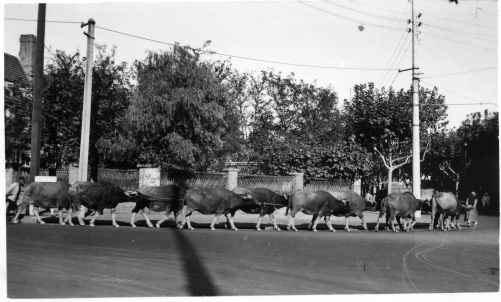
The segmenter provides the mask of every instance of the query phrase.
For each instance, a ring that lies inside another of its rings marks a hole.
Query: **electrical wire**
[[[473,26],[490,29],[496,30],[498,28],[494,27],[488,26],[478,24],[470,23],[454,19],[441,17],[428,14],[426,14],[426,17],[429,17],[441,20],[447,20],[445,21],[455,22],[461,24]]]
[[[473,44],[468,43],[461,41],[456,40],[440,36],[427,32],[423,32],[423,34],[440,39],[446,40],[473,47],[490,51],[494,51],[497,52],[497,49],[489,48],[480,46]]]
[[[45,20],[45,22],[50,23],[56,23],[73,24],[82,24],[82,22],[70,21],[52,20]],[[13,18],[7,18],[7,17],[3,19],[5,20],[16,21],[23,21],[36,22],[39,20],[33,19]]]
[[[493,102],[481,102],[475,99],[468,96],[465,96],[449,90],[442,87],[438,87],[437,85],[424,80],[421,80],[422,82],[427,84],[438,88],[449,93],[475,102],[476,103],[465,103],[451,104],[447,104],[447,106],[452,105],[493,105],[498,106],[498,104]]]
[[[408,36],[404,35],[408,32],[404,32],[399,41],[387,65],[386,65],[388,70],[389,69],[394,65],[394,63],[400,55]],[[377,86],[381,86],[385,81],[389,74],[389,70],[385,71],[384,71],[378,82],[380,84]],[[398,70],[396,67],[394,70]]]
[[[363,21],[344,16],[334,13],[328,10],[323,9],[307,3],[301,1],[297,1],[297,3],[301,4],[315,10],[334,16],[338,18],[346,20],[354,23],[359,24],[369,25],[374,27],[386,29],[391,30],[395,30],[399,31],[404,29],[402,28],[394,27],[373,23],[363,22]]]
[[[369,70],[376,71],[389,70],[386,68],[376,68],[354,67],[326,66],[324,65],[315,65],[295,63],[279,61],[262,59],[255,58],[236,55],[213,51],[205,50],[199,48],[197,49],[186,46],[192,49],[197,50],[203,53],[219,55],[234,58],[274,64],[294,66],[299,67],[303,67],[325,69],[353,70],[361,70],[367,71]],[[176,44],[148,38],[119,31],[99,26],[96,26],[96,28],[116,33],[123,35],[132,37],[153,42],[167,45],[172,46],[176,45]],[[396,69],[389,69],[392,70],[398,70]]]
[[[443,31],[449,32],[452,33],[459,35],[466,36],[472,38],[478,39],[483,41],[492,42],[497,42],[492,35],[483,34],[464,31],[454,30],[446,27],[438,26],[431,24],[427,23],[423,23],[423,25]]]
[[[356,9],[352,8],[327,0],[325,0],[325,2],[331,5],[342,8],[343,9],[355,12],[356,13],[368,16],[392,21],[396,20],[401,21],[408,21],[405,19],[398,19],[381,15],[366,12]]]
[[[470,70],[458,72],[444,74],[427,76],[426,77],[422,77],[423,79],[428,78],[435,78],[446,77],[451,76],[464,74],[488,70],[497,69],[497,66],[491,66],[489,67],[481,68]]]

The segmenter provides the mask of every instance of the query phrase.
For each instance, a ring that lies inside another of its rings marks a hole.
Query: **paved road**
[[[207,229],[209,217],[194,216],[196,231],[177,231],[170,220],[162,229],[135,228],[127,227],[124,218],[119,229],[112,228],[108,220],[103,219],[96,228],[50,224],[42,225],[30,223],[7,224],[7,257],[8,297],[15,298],[105,297],[146,296],[257,295],[349,294],[374,293],[475,292],[490,292],[499,290],[499,218],[481,216],[479,229],[446,232],[425,230],[426,224],[420,224],[418,230],[408,233],[372,232],[358,231],[348,232],[342,231],[341,219],[336,220],[337,233],[329,233],[323,225],[317,233],[305,231],[308,216],[298,221],[300,232],[253,231],[255,215],[242,216],[235,219],[240,230],[236,232],[220,228],[213,232]]]

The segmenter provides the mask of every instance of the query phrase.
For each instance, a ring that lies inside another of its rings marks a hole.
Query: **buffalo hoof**
[[[333,228],[329,230],[332,232],[336,232],[337,231]]]
[[[389,231],[389,228],[387,227],[385,227],[385,231]]]
[[[135,228],[137,226],[135,224],[131,224],[131,227]]]
[[[155,226],[156,228],[160,228],[160,224],[156,224]],[[151,224],[149,225],[148,226],[148,227],[153,228],[153,225]]]
[[[349,232],[352,230],[348,227],[345,227],[344,229]]]
[[[310,231],[317,232],[317,230],[315,229],[313,229]]]
[[[70,222],[69,224],[70,226],[74,226],[74,224]]]
[[[373,230],[376,232],[378,232],[378,229],[376,228]]]
[[[65,225],[67,223],[63,222],[58,223],[61,225]]]
[[[10,222],[15,223],[17,223],[15,224],[19,223],[19,220],[18,219],[14,219]]]
[[[400,232],[396,229],[393,231],[396,233]]]
[[[119,225],[117,224],[112,225],[116,228],[119,228]]]
[[[40,220],[39,222],[40,224],[44,224],[46,223],[42,220]]]
[[[194,228],[192,227],[188,227],[189,230],[194,230]]]
[[[280,231],[282,230],[278,227],[277,227],[275,228],[274,229],[274,230],[279,231]]]
[[[255,229],[258,231],[262,231],[262,229],[258,227]]]
[[[88,225],[91,227],[95,227],[95,224],[92,223]]]
[[[211,231],[214,231],[217,230],[213,227],[211,227]]]
[[[234,227],[236,228],[231,229],[234,231],[238,231],[238,228]]]

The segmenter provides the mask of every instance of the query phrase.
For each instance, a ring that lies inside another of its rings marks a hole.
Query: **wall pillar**
[[[16,174],[17,174],[13,168],[14,167],[7,167],[5,171],[6,188],[7,188],[13,183],[16,181]]]
[[[148,168],[144,167],[146,168],[139,168],[139,187],[148,186],[160,186],[161,175],[161,171],[160,168]]]
[[[361,195],[362,195],[361,192],[361,179],[357,179],[353,182],[352,187],[352,191],[353,191],[358,194]]]
[[[227,168],[222,170],[227,173],[227,180],[226,189],[231,190],[235,189],[238,185],[238,175],[239,169],[235,168]]]
[[[71,186],[72,185],[76,182],[77,182],[78,178],[78,172],[79,170],[78,165],[69,165],[69,169],[68,174],[69,172],[68,178],[68,182]]]
[[[292,190],[293,192],[302,190],[304,189],[304,185],[303,178],[304,174],[302,173],[290,173],[289,175],[293,176],[294,177],[293,179]]]

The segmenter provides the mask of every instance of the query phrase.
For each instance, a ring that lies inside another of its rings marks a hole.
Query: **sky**
[[[116,46],[117,59],[128,63],[146,58],[147,51],[170,50],[169,45],[144,40],[108,31],[104,28],[169,43],[201,47],[207,39],[211,41],[208,50],[234,56],[311,66],[286,65],[231,57],[233,68],[243,72],[257,72],[271,68],[286,74],[294,72],[297,79],[332,87],[337,93],[340,100],[349,99],[354,85],[373,81],[379,87],[409,88],[411,84],[411,73],[396,70],[411,68],[411,34],[405,31],[409,26],[406,21],[411,17],[411,3],[407,0],[324,0],[320,1],[247,1],[157,2],[144,3],[130,2],[83,2],[64,4],[47,1],[46,21],[67,21],[82,22],[92,18],[96,21],[95,43]],[[491,0],[460,0],[458,5],[445,0],[415,0],[415,15],[421,14],[419,32],[415,48],[416,65],[422,75],[421,85],[428,88],[437,87],[449,106],[448,111],[449,128],[458,127],[469,113],[486,110],[498,112],[498,50],[498,2]],[[3,37],[5,52],[17,56],[19,52],[19,38],[21,34],[36,34],[36,22],[13,20],[8,18],[37,20],[37,3],[20,0],[4,4]],[[80,28],[80,24],[72,24],[47,22],[45,30],[46,58],[50,56],[49,50],[61,49],[71,53],[77,50],[85,54],[86,46],[85,28]],[[213,55],[209,59],[225,59],[225,56]]]

